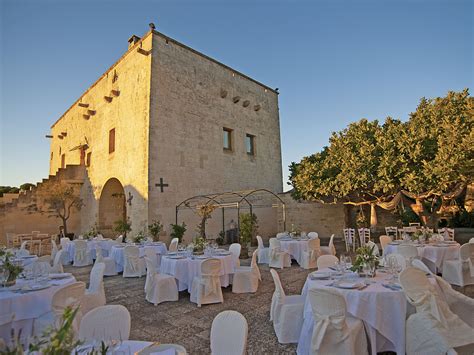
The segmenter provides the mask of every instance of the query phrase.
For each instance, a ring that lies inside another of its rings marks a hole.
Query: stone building
[[[127,217],[131,221],[133,233],[143,229],[154,220],[160,220],[165,226],[165,235],[170,223],[175,223],[175,205],[191,196],[217,192],[264,188],[277,193],[282,192],[282,175],[278,96],[276,91],[199,52],[188,47],[154,30],[150,30],[142,38],[131,36],[128,49],[51,127],[50,176],[71,166],[84,166],[86,171],[80,194],[85,206],[80,210],[80,221],[74,232],[81,233],[96,225],[106,235],[112,235],[114,222]]]

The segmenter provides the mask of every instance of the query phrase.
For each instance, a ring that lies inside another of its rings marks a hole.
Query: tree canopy
[[[444,97],[430,99],[422,98],[418,106],[406,122],[387,117],[383,124],[365,119],[350,124],[347,128],[331,135],[328,146],[321,151],[290,165],[290,183],[293,187],[293,197],[298,199],[313,200],[326,200],[357,203],[367,201],[385,201],[401,190],[416,194],[426,193],[436,196],[451,191],[458,185],[472,182],[474,174],[474,98],[470,96],[468,89],[458,92],[450,92]]]

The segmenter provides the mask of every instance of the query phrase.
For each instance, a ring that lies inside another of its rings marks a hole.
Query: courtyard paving
[[[157,341],[164,343],[176,343],[182,345],[187,349],[189,354],[210,354],[210,329],[214,317],[223,310],[234,310],[243,314],[247,320],[249,328],[247,354],[296,354],[296,344],[279,344],[275,335],[272,324],[269,320],[270,307],[274,286],[268,266],[259,265],[262,277],[258,290],[255,294],[233,294],[230,287],[223,288],[224,304],[218,304],[204,305],[200,308],[189,301],[189,294],[185,291],[179,293],[179,300],[175,302],[167,302],[154,306],[145,300],[144,288],[145,278],[124,278],[120,276],[106,277],[104,281],[107,300],[107,304],[122,304],[130,311],[132,322],[130,339],[136,340]],[[308,273],[313,270],[303,270],[294,261],[292,267],[278,270],[286,294],[300,294]],[[72,272],[79,281],[88,282],[91,267],[75,268],[67,267],[67,272]],[[470,286],[461,291],[474,299],[474,287]],[[249,260],[243,260],[242,264],[248,264]]]

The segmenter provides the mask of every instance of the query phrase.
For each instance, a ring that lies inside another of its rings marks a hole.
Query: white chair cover
[[[182,346],[178,344],[159,344],[157,343],[156,345],[152,345],[148,347],[147,347],[139,352],[139,355],[149,355],[164,354],[183,355],[187,355],[187,353],[186,349]],[[170,352],[170,350],[174,350],[174,352]]]
[[[433,273],[423,261],[419,259],[414,259],[413,261],[412,259],[411,265],[416,268],[423,271],[427,274],[429,274],[433,275]]]
[[[103,263],[105,266],[104,272],[104,276],[113,276],[117,275],[117,270],[115,260],[111,257],[105,257],[103,256],[103,252],[101,247],[98,242],[96,245],[96,263]]]
[[[346,315],[346,305],[344,297],[334,290],[330,289],[309,289],[309,299],[315,321],[311,341],[311,354],[368,354],[368,347],[363,322],[360,320]]]
[[[239,267],[240,265],[240,261],[241,245],[238,243],[232,243],[229,247],[229,251],[232,255],[234,260],[235,266],[235,267]]]
[[[264,244],[261,236],[257,235],[258,249],[258,263],[261,264],[268,264],[269,262],[269,248],[264,247]]]
[[[51,270],[52,273],[62,273],[64,272],[62,260],[63,260],[63,256],[64,250],[60,250],[56,252],[53,262],[53,266]]]
[[[319,236],[317,232],[309,232],[308,234],[308,238],[311,239],[319,238],[317,237]]]
[[[235,269],[233,277],[232,292],[235,293],[253,293],[257,291],[259,282],[261,278],[260,272],[257,263],[257,257],[258,249],[253,253],[250,267],[246,266],[241,266]]]
[[[87,242],[84,240],[75,240],[74,243],[75,251],[74,253],[73,266],[78,267],[86,266],[92,264],[92,259],[90,251],[87,247]]]
[[[178,291],[177,284],[173,276],[162,274],[158,274],[156,271],[156,267],[151,259],[145,256],[145,260],[147,271],[145,286],[145,293],[147,301],[154,304],[155,306],[160,303],[167,301],[178,301]]]
[[[74,309],[80,307],[73,321],[73,328],[74,332],[77,332],[82,318],[82,308],[81,304],[85,291],[85,282],[74,282],[59,289],[53,294],[52,301],[52,311],[45,314],[35,319],[34,324],[34,335],[41,336],[47,328],[52,327],[59,326],[65,309],[70,306]]]
[[[177,238],[173,238],[170,243],[169,247],[169,251],[172,252],[176,252],[178,247],[179,239]]]
[[[317,268],[319,269],[328,268],[328,267],[336,265],[336,263],[339,261],[337,257],[333,255],[321,255],[317,260]]]
[[[449,283],[444,280],[439,276],[435,276],[438,285],[451,311],[454,313],[473,329],[474,326],[474,299],[454,290]]]
[[[270,322],[271,320],[279,343],[297,343],[299,338],[303,321],[304,297],[300,295],[296,295],[286,296],[280,281],[278,274],[274,269],[270,269],[271,274],[275,285],[275,290],[272,297],[272,301],[270,311]]]
[[[469,243],[470,243],[474,244],[474,237],[472,238],[470,238]]]
[[[190,301],[197,304],[200,308],[202,304],[217,303],[223,303],[223,297],[222,293],[219,272],[220,274],[221,262],[219,259],[207,259],[201,263],[201,275],[194,278],[191,290]]]
[[[418,251],[416,246],[407,244],[401,244],[397,246],[397,253],[405,257],[407,265],[411,264],[412,260],[418,257]]]
[[[91,310],[99,306],[102,306],[106,304],[106,299],[104,287],[103,278],[105,267],[105,263],[96,262],[92,268],[90,274],[89,288],[86,291],[82,303],[82,310],[84,315]]]
[[[385,257],[385,265],[387,265],[390,263],[390,259],[394,259],[395,261],[401,268],[403,270],[406,268],[407,264],[406,258],[402,255],[397,253],[393,253],[388,255]]]
[[[244,316],[238,312],[232,310],[228,310],[220,313],[215,317],[212,323],[210,337],[211,355],[244,355],[246,351],[248,331],[248,325]]]
[[[27,250],[27,247],[26,249],[28,242],[29,241],[24,241],[21,243],[20,250]]]
[[[30,254],[30,253],[27,249],[21,248],[23,249],[19,249],[16,253],[17,258],[18,257],[22,257],[29,256]],[[25,241],[24,243],[26,243]]]
[[[443,263],[442,275],[445,280],[451,284],[463,287],[467,285],[474,285],[474,243],[467,243],[462,245],[459,252],[460,258],[456,260],[445,260]]]
[[[289,254],[281,250],[281,245],[280,241],[276,238],[270,238],[269,243],[269,267],[277,267],[282,269],[285,267],[291,267],[291,258]]]
[[[470,327],[451,311],[445,300],[437,293],[425,274],[425,272],[413,267],[407,267],[400,275],[399,279],[405,293],[408,302],[415,306],[417,313],[410,316],[407,321],[406,338],[406,344],[407,354],[444,354],[453,348],[460,347],[471,344],[474,338],[474,329]]]
[[[378,257],[380,256],[379,249],[377,245],[372,241],[368,241],[366,244],[366,246],[371,247],[369,248],[373,248],[373,255],[377,256]]]
[[[346,248],[346,252],[349,252],[352,247],[353,252],[354,250],[355,252],[355,229],[351,228],[344,228],[343,231]]]
[[[81,322],[79,332],[79,339],[87,343],[95,341],[128,340],[129,338],[131,323],[131,319],[129,311],[123,305],[106,305],[95,308],[84,316]]]
[[[121,235],[114,240],[118,243],[123,243],[123,239],[124,237],[125,236]]]
[[[380,238],[379,238],[382,250],[382,254],[383,252],[384,254],[385,248],[388,244],[392,242],[392,238],[390,236],[386,235],[381,235]]]
[[[51,256],[52,260],[55,260],[55,257],[58,251],[58,248],[56,243],[54,239],[55,238],[51,238]]]
[[[321,246],[320,248],[322,256],[323,255],[336,255],[336,250],[334,244],[334,234],[332,234],[330,238],[328,246]]]
[[[123,277],[142,277],[145,273],[145,263],[144,259],[139,257],[139,248],[136,246],[131,246],[129,245],[124,248],[123,256],[124,254],[124,262]]]
[[[307,251],[303,251],[302,253],[301,262],[301,267],[305,269],[317,268],[317,260],[321,253],[320,246],[320,241],[319,237],[314,239],[310,239],[308,242],[308,247]]]
[[[149,258],[155,270],[155,271],[159,272],[160,268],[160,264],[161,258],[156,252],[153,248],[149,248],[145,247],[144,250],[144,255]],[[148,269],[148,265],[147,263],[147,267]]]

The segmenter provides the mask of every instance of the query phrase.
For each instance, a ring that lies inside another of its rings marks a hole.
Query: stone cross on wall
[[[163,178],[160,178],[160,182],[159,184],[155,184],[156,187],[160,187],[160,192],[164,193],[162,192],[164,192],[164,187],[168,187],[169,185],[170,184],[166,184],[163,182]]]

